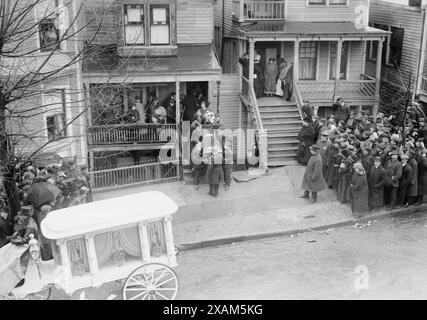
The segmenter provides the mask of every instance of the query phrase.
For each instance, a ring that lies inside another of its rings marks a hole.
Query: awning
[[[351,22],[283,22],[265,21],[241,26],[239,29],[240,34],[247,37],[262,38],[270,38],[279,37],[292,39],[309,37],[318,38],[333,38],[342,37],[343,39],[348,38],[378,38],[387,36],[390,32],[370,27],[365,28],[357,28],[356,24]]]
[[[110,55],[110,57],[106,56],[100,57],[95,61],[88,62],[84,63],[84,81],[88,83],[119,83],[130,82],[135,83],[154,82],[195,81],[217,81],[221,80],[222,70],[218,62],[212,47],[213,46],[186,46],[178,47],[178,52],[177,56],[169,57],[125,57],[119,58]]]

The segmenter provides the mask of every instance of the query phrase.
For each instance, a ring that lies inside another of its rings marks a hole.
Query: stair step
[[[268,152],[279,151],[283,151],[287,152],[288,151],[292,151],[297,152],[295,151],[299,148],[298,147],[297,145],[292,146],[291,144],[290,146],[284,145],[268,145]]]
[[[290,131],[294,131],[299,132],[301,128],[301,125],[292,124],[282,124],[268,123],[263,124],[268,133],[268,130],[275,130]]]
[[[268,167],[285,166],[299,165],[297,164],[299,163],[295,160],[289,160],[285,159],[281,160],[277,159],[278,160],[268,161],[268,164],[267,162]]]
[[[285,106],[287,107],[281,106],[260,106],[259,109],[261,113],[276,112],[280,111],[281,112],[294,112],[299,113],[298,108],[295,106]]]
[[[284,137],[282,138],[295,137],[295,139],[298,135],[299,131],[297,130],[268,130],[267,133],[267,137],[269,138]]]
[[[292,124],[301,124],[301,121],[299,117],[282,117],[278,116],[276,117],[266,118],[262,117],[262,120],[263,124],[275,123]]]
[[[278,136],[276,137],[269,137],[268,140],[268,145],[287,144],[297,144],[300,142],[294,137],[286,137]]]
[[[282,149],[278,150],[268,150],[268,157],[277,157],[292,156],[296,156],[297,149],[281,150]]]

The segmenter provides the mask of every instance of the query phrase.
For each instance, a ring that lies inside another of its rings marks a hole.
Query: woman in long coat
[[[257,98],[263,96],[264,94],[264,74],[262,70],[262,68],[259,62],[260,61],[260,57],[259,55],[255,58],[254,69],[254,90]]]
[[[368,212],[369,208],[368,203],[369,191],[366,173],[361,163],[355,163],[354,165],[355,173],[352,178],[350,187],[352,192],[352,209],[353,215],[357,218],[361,217],[363,213]]]
[[[307,164],[311,156],[310,150],[309,149],[314,143],[314,129],[308,122],[304,121],[303,122],[303,126],[300,131],[298,135],[297,139],[299,142],[299,144],[297,152],[297,159],[298,163],[305,164]]]
[[[351,200],[349,196],[349,192],[350,182],[352,178],[352,161],[350,157],[350,151],[345,149],[341,153],[343,158],[338,171],[338,177],[337,196],[338,200],[342,203],[347,203]]]
[[[278,69],[277,64],[275,59],[269,59],[269,61],[265,68],[264,75],[265,81],[265,85],[266,93],[271,95],[275,93],[276,89],[276,80],[278,72]]]
[[[427,150],[423,149],[420,151],[420,155],[418,163],[418,185],[417,204],[419,205],[423,203],[424,197],[427,193],[427,160],[426,156]]]
[[[287,72],[284,83],[284,98],[288,101],[290,101],[292,97],[293,93],[293,63],[290,63],[290,66]]]

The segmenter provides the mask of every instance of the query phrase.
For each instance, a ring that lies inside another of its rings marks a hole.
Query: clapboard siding
[[[410,7],[406,5],[400,5],[376,0],[371,2],[370,11],[370,23],[378,23],[403,28],[404,30],[402,53],[400,68],[406,82],[411,69],[415,77],[419,59],[419,53],[421,44],[422,24],[422,12],[419,8]],[[399,85],[401,81],[398,70],[392,66],[382,65],[382,80]],[[375,66],[376,62],[367,59],[367,71],[371,74],[375,74]]]
[[[307,7],[308,0],[286,0],[287,10],[287,15],[286,17],[287,21],[304,21],[317,22],[322,21],[333,22],[354,21],[358,15],[356,12],[356,7],[360,6],[364,6],[368,7],[368,0],[349,0],[349,6],[337,7],[308,6]]]
[[[205,44],[212,43],[213,39],[214,13],[213,0],[178,0],[177,13],[177,40],[178,44]]]
[[[241,121],[240,117],[241,109],[241,104],[239,98],[239,87],[240,75],[236,74],[223,74],[222,77],[220,89],[220,98],[219,111],[222,125],[224,129],[228,129],[235,130],[243,127]],[[233,147],[235,156],[237,151],[237,139],[234,139],[234,143]],[[218,91],[215,89],[213,93],[214,99],[215,101],[217,99]]]

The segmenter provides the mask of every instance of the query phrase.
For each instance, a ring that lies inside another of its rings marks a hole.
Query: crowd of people
[[[284,97],[287,101],[291,100],[293,92],[293,63],[282,58],[281,57],[280,62],[278,65],[276,58],[269,58],[265,65],[261,65],[261,56],[256,53],[254,59],[254,83],[253,83],[255,94],[257,98],[264,96],[279,96]],[[243,76],[249,79],[249,71],[250,57],[246,52],[239,60],[243,68]]]
[[[12,168],[8,169],[13,171],[15,189],[8,193],[4,186],[3,182],[0,188],[0,248],[10,242],[15,243],[28,243],[30,233],[35,235],[43,245],[48,243],[42,236],[39,231],[41,222],[46,216],[51,211],[73,206],[92,201],[92,195],[89,178],[85,171],[77,167],[74,161],[55,165],[48,165],[45,167],[39,167],[29,162],[21,162],[17,158]],[[51,253],[49,249],[49,245],[44,245],[42,252],[42,257],[49,261]]]
[[[298,163],[307,164],[302,186],[305,191],[301,198],[308,198],[311,191],[313,203],[317,200],[317,193],[327,188],[336,190],[338,200],[342,203],[351,205],[353,214],[358,217],[367,212],[378,210],[384,206],[388,210],[422,204],[427,191],[427,150],[425,146],[427,142],[427,129],[426,120],[415,104],[410,106],[405,115],[400,117],[393,115],[386,117],[383,113],[379,113],[375,119],[366,112],[355,113],[340,97],[334,105],[333,112],[328,118],[324,119],[314,116],[314,111],[309,102],[305,101],[302,109],[303,125],[298,136],[299,145],[297,153]]]

